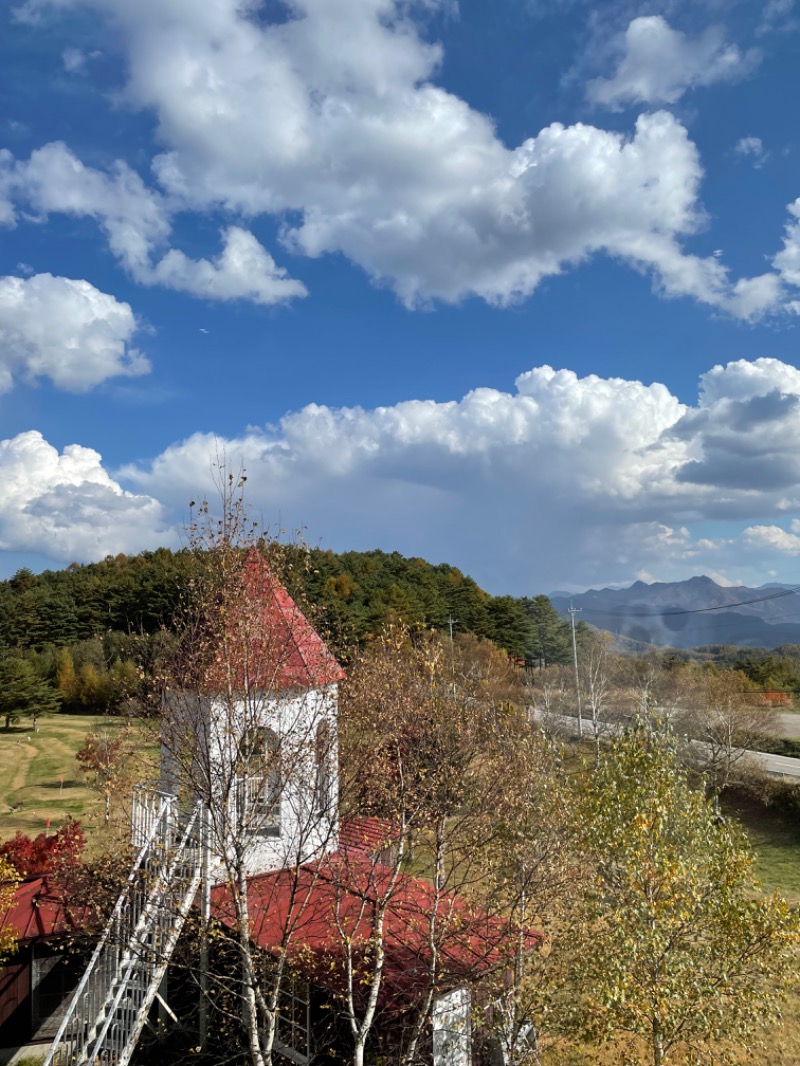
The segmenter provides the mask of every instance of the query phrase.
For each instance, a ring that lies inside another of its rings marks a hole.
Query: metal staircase
[[[133,841],[141,849],[105,930],[86,971],[73,997],[43,1066],[127,1066],[163,978],[189,910],[197,894],[202,874],[206,821],[202,804],[198,804],[187,814],[181,814],[175,795],[141,791],[137,799],[133,823]]]

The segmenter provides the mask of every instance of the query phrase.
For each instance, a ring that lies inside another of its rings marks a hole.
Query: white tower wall
[[[187,807],[199,799],[209,808],[212,880],[227,881],[231,871],[243,869],[250,876],[290,867],[336,849],[338,842],[338,799],[337,686],[334,682],[324,687],[269,696],[257,692],[246,698],[201,697],[185,692],[169,694],[163,721],[160,789],[178,795]]]

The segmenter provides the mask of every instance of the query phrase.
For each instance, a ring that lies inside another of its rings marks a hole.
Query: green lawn
[[[723,799],[722,806],[726,813],[733,815],[740,821],[747,831],[757,856],[757,874],[767,892],[776,890],[792,902],[800,902],[800,825],[795,818],[774,808],[766,808],[745,796],[738,795]]]
[[[103,808],[101,799],[86,786],[75,756],[89,731],[124,729],[124,720],[111,717],[60,713],[39,719],[39,732],[21,727],[8,731],[0,730],[0,839],[7,839],[19,830],[31,836],[46,831],[48,819],[52,830],[71,817],[79,818],[90,837],[102,829]],[[139,779],[150,776],[142,766]]]

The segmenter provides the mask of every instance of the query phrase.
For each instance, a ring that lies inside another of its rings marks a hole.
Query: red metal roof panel
[[[18,941],[26,941],[58,935],[75,929],[73,919],[63,899],[60,889],[49,875],[41,875],[28,878],[20,883],[16,888],[11,906],[4,913],[0,913],[0,929],[13,928]]]
[[[391,867],[341,852],[314,863],[251,878],[247,889],[252,940],[270,953],[281,950],[318,985],[341,993],[344,961],[341,929],[366,955],[371,929],[369,917],[375,901],[391,889],[385,920],[385,968],[380,1002],[384,1009],[402,1011],[418,991],[430,961],[429,916],[436,905],[441,939],[438,949],[438,980],[442,987],[451,987],[506,965],[513,943],[510,923],[490,916],[451,893],[439,894],[438,905],[432,884],[403,874],[395,875]],[[232,928],[235,924],[233,899],[227,886],[218,886],[212,893],[213,916]],[[527,945],[532,949],[541,943],[541,934],[525,930]]]
[[[257,606],[260,620],[255,641],[261,654],[252,658],[260,660],[258,667],[261,681],[281,689],[302,688],[319,688],[344,679],[344,671],[286,590],[277,579],[259,551],[253,547],[245,559],[243,579],[248,596]]]

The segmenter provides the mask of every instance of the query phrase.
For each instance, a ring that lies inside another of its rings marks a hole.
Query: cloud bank
[[[796,556],[800,535],[800,371],[775,359],[717,365],[702,376],[696,404],[682,404],[665,386],[538,367],[519,375],[511,392],[481,387],[450,401],[414,400],[372,410],[311,405],[286,415],[278,425],[252,428],[231,440],[200,432],[172,445],[150,462],[107,473],[97,452],[74,445],[60,455],[36,432],[0,444],[0,542],[5,549],[37,548],[60,560],[85,559],[173,540],[190,499],[209,491],[212,465],[221,453],[247,469],[250,503],[269,520],[279,517],[286,527],[306,527],[311,539],[339,549],[380,547],[458,564],[493,591],[526,591],[706,572],[735,583],[768,581],[771,568]]]

